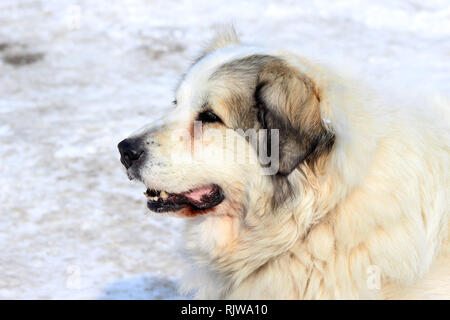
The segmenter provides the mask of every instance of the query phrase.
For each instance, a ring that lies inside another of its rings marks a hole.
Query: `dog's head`
[[[321,115],[319,90],[312,80],[282,58],[259,49],[241,45],[232,34],[218,37],[205,54],[192,65],[176,90],[173,110],[162,123],[144,128],[121,142],[118,147],[129,177],[143,182],[147,188],[148,207],[153,211],[193,217],[202,214],[237,214],[245,209],[249,202],[259,200],[250,198],[266,193],[277,193],[276,187],[280,181],[288,181],[289,175],[303,163],[313,164],[333,146],[334,136],[324,125]],[[273,198],[277,204],[282,200],[279,196]]]

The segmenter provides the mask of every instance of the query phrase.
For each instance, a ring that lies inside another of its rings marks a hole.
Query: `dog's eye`
[[[207,110],[202,112],[198,115],[197,120],[200,121],[208,123],[214,123],[216,122],[223,123],[221,119],[212,111],[211,110]]]

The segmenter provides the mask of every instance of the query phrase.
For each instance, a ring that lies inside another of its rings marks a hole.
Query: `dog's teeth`
[[[158,199],[158,197],[156,196],[150,196],[149,194],[145,193],[144,193],[147,198],[152,201],[157,201]]]
[[[160,197],[164,200],[165,200],[169,197],[168,196],[167,192],[163,191],[162,191],[160,195]]]

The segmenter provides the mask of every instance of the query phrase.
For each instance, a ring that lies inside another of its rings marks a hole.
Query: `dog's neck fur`
[[[211,298],[215,299],[232,298],[283,298],[270,295],[270,289],[256,293],[258,285],[252,279],[254,274],[268,272],[273,268],[277,268],[277,259],[294,259],[300,264],[292,270],[278,270],[276,274],[286,276],[292,271],[303,277],[284,298],[291,299],[314,298],[329,298],[336,297],[335,293],[324,292],[321,284],[323,280],[318,272],[317,267],[332,256],[335,250],[327,215],[331,210],[329,202],[319,201],[320,197],[327,197],[315,185],[301,188],[302,192],[275,212],[271,210],[270,198],[265,202],[260,201],[265,197],[254,197],[246,204],[247,212],[242,214],[246,218],[235,216],[207,216],[188,223],[186,246],[193,260],[195,270],[185,278],[190,280],[184,282],[184,290],[197,288],[197,298]],[[305,176],[297,171],[288,178],[297,184],[305,181]],[[256,195],[264,189],[261,184],[248,192]],[[276,285],[277,280],[269,277],[266,286]],[[356,292],[343,292],[343,297],[356,296]],[[328,182],[324,182],[325,189],[333,189]],[[316,230],[313,235],[315,241],[310,241],[311,230]],[[311,281],[311,277],[320,279],[315,282]],[[343,195],[335,195],[336,201]],[[206,268],[199,273],[198,267]]]

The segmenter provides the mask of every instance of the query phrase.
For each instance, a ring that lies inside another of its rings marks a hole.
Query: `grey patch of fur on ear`
[[[278,175],[287,176],[296,169],[305,161],[314,170],[319,159],[330,152],[335,138],[333,133],[325,127],[320,112],[320,99],[314,84],[309,78],[282,60],[274,60],[266,64],[259,75],[254,95],[256,105],[258,109],[258,119],[264,129],[279,129],[279,166]],[[271,138],[269,134],[267,140],[269,145]]]

